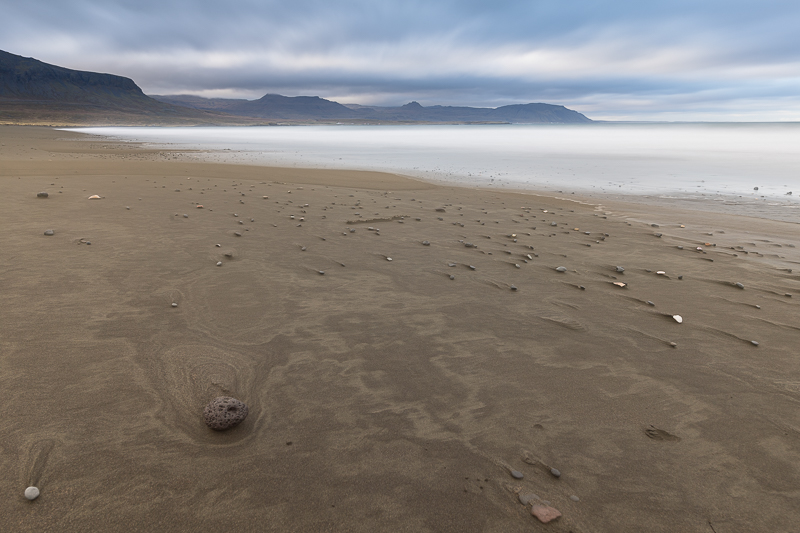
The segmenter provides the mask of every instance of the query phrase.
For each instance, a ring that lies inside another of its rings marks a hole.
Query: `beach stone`
[[[557,469],[556,468],[552,468],[551,467],[550,472],[553,476],[558,478],[561,476],[561,472]]]
[[[534,504],[531,510],[531,514],[541,521],[543,523],[547,523],[558,518],[562,516],[560,512],[554,508],[547,505],[539,504]]]
[[[422,244],[426,246],[429,246],[430,244],[430,242],[426,240],[421,242],[423,243]]]
[[[30,486],[25,489],[24,494],[26,498],[26,499],[31,500],[31,501],[36,499],[40,494],[40,492],[38,488],[34,486]]]
[[[615,268],[616,272],[622,273],[626,270],[624,268],[620,266],[616,266]]]
[[[511,476],[516,479],[523,479],[524,476],[522,472],[515,470],[511,469],[510,472]]]
[[[189,217],[188,214],[183,214],[184,219],[185,218],[188,218]]]
[[[681,322],[682,324],[683,320],[682,316],[678,315],[673,315],[673,319],[680,324]]]
[[[455,278],[455,276],[453,275],[451,275],[449,276],[450,280],[454,280]]]
[[[651,306],[655,306],[654,302],[650,301],[647,301],[647,304]]]
[[[54,235],[54,230],[50,229],[46,230],[45,229],[44,235],[50,236]]]
[[[518,289],[515,285],[512,284],[510,287],[510,290],[515,291],[519,290]]]
[[[236,231],[235,233],[234,231],[234,235],[238,237],[241,237],[242,236],[241,232]]]
[[[40,198],[46,198],[50,195],[46,192],[42,191],[42,192],[37,193],[37,197]]]
[[[677,344],[674,342],[670,342],[670,346],[673,348],[677,347]]]
[[[550,226],[557,226],[556,222],[551,222]]]
[[[177,307],[178,305],[178,304],[174,302],[170,305],[173,307]]]
[[[759,344],[759,342],[757,341],[751,341],[751,344],[755,345],[753,346],[758,346]]]
[[[742,283],[738,282],[736,284],[735,282],[735,286],[741,289],[744,289],[744,285]]]
[[[248,409],[247,405],[237,399],[231,397],[224,396],[216,398],[204,407],[204,419],[207,426],[212,429],[218,431],[226,430],[236,426],[244,420],[248,413]]]
[[[218,265],[218,267],[223,265],[224,264],[220,261],[219,260],[216,264],[217,267]]]
[[[566,272],[566,267],[560,266],[555,269],[555,270],[559,272]]]

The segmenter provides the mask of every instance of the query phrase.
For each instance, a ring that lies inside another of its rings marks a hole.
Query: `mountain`
[[[397,107],[366,106],[355,104],[344,105],[317,97],[291,97],[269,94],[258,100],[226,99],[217,98],[209,99],[188,95],[153,95],[154,99],[167,103],[185,106],[200,110],[219,111],[236,115],[276,120],[352,120],[398,122],[500,123],[587,123],[592,121],[580,113],[562,106],[541,103],[519,104],[490,108],[439,106],[424,107],[416,101]]]
[[[215,123],[225,119],[218,114],[175,106],[147,97],[131,79],[115,75],[73,70],[48,64],[35,59],[22,57],[0,50],[0,123],[57,124],[90,124],[95,125],[169,123],[180,124]],[[228,117],[238,123],[243,121],[234,117]]]
[[[0,50],[0,124],[117,125],[247,125],[266,124],[270,121],[317,122],[359,121],[369,123],[583,123],[592,121],[580,113],[561,106],[541,103],[521,104],[490,108],[439,106],[425,107],[414,101],[399,107],[344,105],[315,96],[288,97],[270,93],[257,100],[206,98],[188,95],[146,95],[130,78],[109,74],[73,70],[16,55]]]

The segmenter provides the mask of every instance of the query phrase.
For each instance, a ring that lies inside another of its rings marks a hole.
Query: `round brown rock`
[[[217,397],[207,405],[204,410],[204,419],[207,426],[216,431],[221,431],[229,429],[236,426],[244,420],[248,413],[248,408],[246,404],[232,397]]]

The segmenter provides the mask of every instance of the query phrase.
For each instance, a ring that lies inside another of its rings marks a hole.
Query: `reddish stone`
[[[531,514],[537,518],[543,523],[547,523],[558,518],[563,515],[556,509],[552,507],[542,504],[534,504],[531,510]]]

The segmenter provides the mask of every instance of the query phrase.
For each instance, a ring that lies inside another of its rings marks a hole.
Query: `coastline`
[[[800,237],[795,223],[688,208],[667,199],[624,199],[446,186],[381,172],[267,167],[191,161],[174,152],[39,128],[0,127],[0,225],[7,231],[6,252],[1,260],[4,305],[0,311],[0,444],[3,448],[0,514],[16,530],[246,530],[256,526],[268,531],[529,531],[541,526],[518,497],[532,492],[564,514],[547,527],[553,531],[699,531],[787,531],[799,522],[800,394]],[[211,432],[202,422],[202,406],[219,393],[238,397],[251,408],[243,425],[224,433]],[[21,492],[33,483],[42,490],[38,500],[27,503]]]

